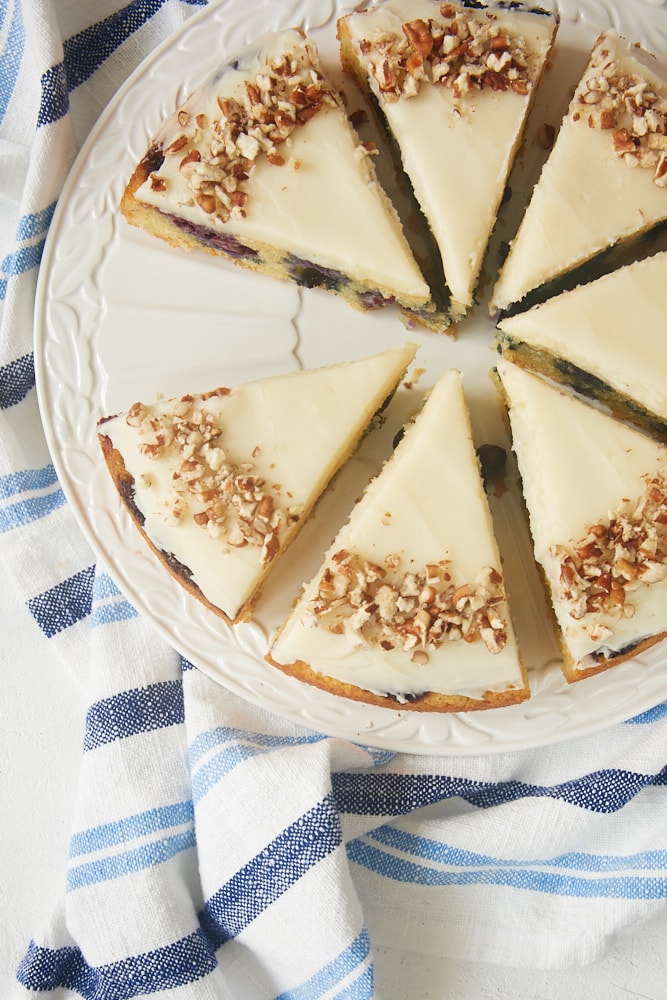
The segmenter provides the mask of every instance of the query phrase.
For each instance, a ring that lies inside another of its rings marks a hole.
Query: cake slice
[[[497,370],[508,409],[514,448],[517,457],[537,560],[547,584],[562,650],[564,674],[569,683],[621,663],[667,638],[667,447],[502,358]]]
[[[618,269],[596,280],[560,294],[524,312],[502,319],[498,325],[497,345],[500,351],[517,363],[571,386],[580,393],[597,399],[617,415],[667,440],[667,339],[664,335],[665,316],[663,290],[667,285],[667,252],[662,252]]]
[[[483,259],[522,133],[557,27],[557,16],[524,3],[440,2],[436,0],[389,0],[381,5],[340,18],[338,28],[343,66],[352,74],[368,97],[381,125],[386,132],[399,170],[404,170],[437,244],[451,301],[450,308],[455,320],[471,307]]]
[[[505,311],[535,292],[612,247],[633,239],[667,219],[667,67],[645,51],[610,31],[600,34],[571,102],[500,273],[491,298],[490,312]]]
[[[360,142],[347,117],[340,96],[324,72],[315,45],[295,29],[269,34],[220,70],[164,121],[132,176],[122,198],[121,211],[129,222],[185,250],[196,248],[224,256],[244,266],[309,287],[317,286],[341,293],[352,305],[361,309],[376,308],[394,300],[417,317],[433,323],[435,308],[427,285],[410,250],[396,212],[378,183],[370,152]]]
[[[458,711],[503,706],[524,700],[530,693],[511,624],[504,579],[474,446],[459,372],[451,369],[439,379],[423,407],[378,475],[373,479],[331,546],[318,573],[304,588],[286,623],[274,639],[267,659],[286,673],[339,695],[380,706],[428,711]]]
[[[249,619],[265,576],[302,526],[323,490],[393,394],[416,353],[412,344],[363,359],[312,370],[300,370],[206,393],[147,404],[137,403],[125,413],[101,420],[97,429],[108,468],[133,521],[174,576],[194,595],[230,622]]]

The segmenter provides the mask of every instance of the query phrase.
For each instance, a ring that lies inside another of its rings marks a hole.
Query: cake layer
[[[519,363],[570,385],[583,394],[595,396],[617,414],[667,439],[667,340],[663,334],[664,318],[663,290],[667,282],[667,252],[663,252],[614,271],[595,281],[554,297],[524,312],[499,321],[498,348]]]
[[[611,247],[636,236],[667,220],[667,68],[652,56],[608,30],[598,38],[543,169],[493,291],[490,306],[491,313],[509,309],[528,295]]]
[[[267,378],[212,392],[148,404],[137,403],[126,413],[104,419],[99,425],[100,440],[110,471],[136,524],[176,577],[201,599],[232,622],[249,616],[265,575],[305,521],[317,499],[394,392],[416,352],[412,344],[360,360]]]
[[[301,679],[352,698],[382,705],[432,711],[490,708],[523,700],[529,693],[510,618],[501,565],[473,442],[460,373],[451,369],[436,383],[422,411],[408,428],[394,452],[367,489],[333,543],[318,574],[306,585],[287,622],[274,640],[268,657],[275,665]]]
[[[528,113],[558,25],[556,16],[525,4],[440,3],[436,0],[388,0],[380,6],[346,16],[338,24],[343,64],[370,95],[382,122],[399,148],[402,164],[440,250],[454,316],[462,316],[471,306],[482,262]]]
[[[621,662],[667,636],[667,447],[502,358],[497,369],[508,408],[514,449],[518,461],[537,562],[543,570],[562,643],[565,675],[570,682]]]
[[[268,35],[209,80],[164,122],[130,182],[121,205],[127,220],[187,250],[197,246],[280,278],[290,278],[308,286],[319,285],[339,292],[360,308],[374,307],[395,299],[409,309],[432,311],[429,290],[411,253],[394,208],[380,186],[369,154],[352,128],[337,91],[326,78],[313,42],[294,30]]]

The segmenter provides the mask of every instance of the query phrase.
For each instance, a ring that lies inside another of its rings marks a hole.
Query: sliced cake
[[[311,370],[301,370],[228,388],[147,404],[137,403],[125,413],[101,420],[98,429],[104,456],[116,486],[136,525],[176,578],[196,596],[231,622],[249,618],[264,577],[303,524],[321,493],[391,397],[414,357],[415,345],[408,345],[360,360]]]
[[[502,569],[475,451],[459,371],[450,370],[438,380],[419,415],[408,427],[393,454],[367,488],[328,551],[320,570],[303,590],[288,619],[274,640],[267,659],[286,673],[337,694],[370,704],[426,711],[456,711],[503,706],[524,700],[530,694],[511,623]]]
[[[505,311],[531,294],[614,246],[629,241],[667,219],[667,67],[645,51],[608,30],[598,38],[550,152],[491,296],[491,312]]]
[[[337,22],[343,65],[353,75],[367,96],[387,136],[398,167],[405,172],[439,249],[454,318],[462,316],[470,308],[487,244],[493,229],[507,179],[557,27],[557,17],[535,6],[519,3],[440,2],[436,0],[389,0],[381,5],[344,17]]]
[[[562,649],[564,675],[571,682],[623,662],[667,637],[667,447],[522,368],[500,358],[498,372],[507,407],[537,561],[548,587]]]
[[[361,144],[348,119],[339,95],[325,75],[314,44],[296,30],[270,34],[224,67],[164,122],[131,177],[120,206],[128,221],[182,249],[200,248],[273,276],[338,292],[359,309],[377,308],[393,300],[423,321],[439,325],[429,290],[409,248],[395,210],[378,183],[370,152]]]
[[[529,310],[501,320],[497,339],[499,350],[517,363],[567,384],[583,394],[597,398],[616,414],[667,440],[667,338],[664,334],[665,316],[663,290],[667,285],[667,252],[662,252],[618,269],[596,280],[555,296]]]

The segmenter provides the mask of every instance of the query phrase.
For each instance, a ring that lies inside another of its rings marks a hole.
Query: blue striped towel
[[[656,913],[667,897],[667,766],[667,705],[602,732],[548,748],[478,757],[426,757],[380,751],[306,730],[255,707],[219,687],[165,645],[120,593],[81,537],[53,471],[41,428],[35,395],[31,331],[37,272],[54,205],[77,149],[108,99],[143,56],[202,4],[197,0],[135,0],[123,7],[113,0],[78,5],[74,0],[0,0],[0,318],[0,517],[4,562],[48,647],[55,649],[86,691],[88,705],[76,810],[61,905],[45,927],[36,927],[17,972],[17,996],[117,1000],[151,994],[190,1000],[229,996],[251,999],[373,996],[374,946],[396,946],[422,954],[548,968],[592,962],[602,955],[614,935]]]

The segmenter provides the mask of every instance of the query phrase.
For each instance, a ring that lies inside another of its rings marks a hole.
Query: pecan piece
[[[410,46],[421,57],[422,61],[427,59],[434,47],[434,41],[428,24],[422,19],[416,19],[402,25],[402,29]]]

